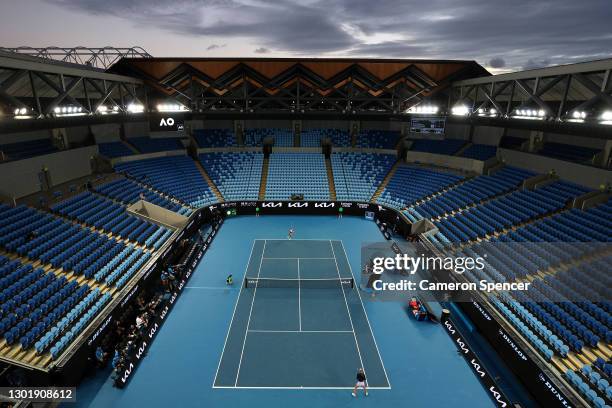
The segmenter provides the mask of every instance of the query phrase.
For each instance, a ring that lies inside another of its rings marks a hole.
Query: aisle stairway
[[[329,184],[330,198],[333,202],[337,200],[335,185],[334,180],[333,170],[331,160],[329,157],[326,157],[325,161],[327,173],[328,182]]]
[[[402,162],[398,159],[394,165],[391,168],[388,173],[380,184],[370,200],[370,202],[375,203],[378,198],[382,193],[385,189],[390,180],[394,177],[393,176]]]
[[[259,200],[263,200],[265,199],[266,191],[266,187],[268,174],[269,162],[269,155],[268,157],[264,157],[262,167],[261,178],[259,192],[259,197],[258,195]]]
[[[207,183],[217,198],[219,202],[223,202],[226,201],[206,171],[203,167],[199,160],[194,160],[196,166]]]
[[[141,154],[141,152],[131,143],[130,143],[128,139],[122,139],[121,142],[126,146],[133,152],[136,154]]]

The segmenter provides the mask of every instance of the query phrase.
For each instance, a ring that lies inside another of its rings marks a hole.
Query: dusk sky
[[[612,0],[296,0],[19,0],[2,0],[0,4],[0,46],[10,47],[23,45],[38,46],[141,46],[155,56],[246,57],[352,57],[474,59],[494,73],[612,57]]]

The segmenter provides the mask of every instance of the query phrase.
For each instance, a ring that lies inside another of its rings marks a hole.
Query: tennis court
[[[390,389],[390,384],[353,276],[342,241],[329,240],[289,240],[265,239],[254,240],[245,274],[221,355],[213,386],[215,388],[273,388],[336,389],[353,388],[357,368],[364,367],[370,388]]]

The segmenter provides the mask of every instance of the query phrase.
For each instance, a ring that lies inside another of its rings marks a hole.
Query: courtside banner
[[[326,215],[355,215],[364,216],[366,212],[374,213],[376,217],[380,218],[387,215],[395,215],[395,211],[379,204],[362,202],[322,201],[236,201],[221,203],[209,206],[208,210],[212,212],[217,211],[223,216],[227,216],[232,209],[236,210],[236,215],[250,215],[254,214],[258,215],[275,214],[308,214],[315,215],[319,214]]]
[[[483,384],[490,396],[497,406],[502,408],[511,407],[510,401],[496,384],[493,378],[483,365],[464,339],[455,325],[448,317],[444,317],[441,323],[451,338],[452,338],[460,353],[463,356],[474,373]]]
[[[547,373],[543,371],[522,346],[518,344],[515,340],[486,309],[483,304],[473,301],[469,303],[456,303],[468,316],[508,366],[530,391],[541,406],[550,407],[562,407],[569,408],[575,406],[560,387]]]
[[[124,388],[132,377],[160,329],[189,280],[199,262],[209,247],[217,231],[222,223],[222,221],[214,224],[213,228],[205,242],[187,259],[185,264],[187,269],[182,280],[178,282],[175,290],[160,312],[156,316],[148,325],[145,331],[144,337],[137,345],[134,351],[130,354],[126,360],[124,369],[115,380],[115,386],[119,388]]]

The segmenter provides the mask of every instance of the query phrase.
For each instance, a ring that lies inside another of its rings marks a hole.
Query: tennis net
[[[244,288],[289,288],[312,289],[350,288],[354,288],[354,278],[340,278],[318,279],[272,278],[254,278],[246,277],[244,280]]]

